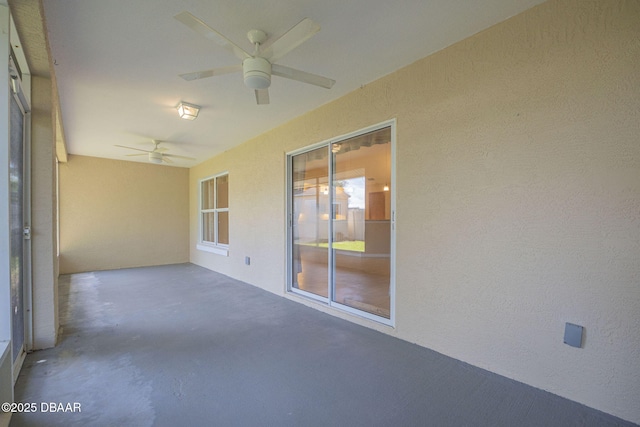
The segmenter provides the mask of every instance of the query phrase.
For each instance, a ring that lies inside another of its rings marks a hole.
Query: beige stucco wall
[[[189,225],[188,220],[188,169],[81,156],[70,156],[68,163],[59,165],[60,187],[60,274],[76,272],[189,262],[188,242]]]
[[[58,296],[58,264],[56,231],[57,213],[55,138],[51,101],[52,87],[50,78],[33,76],[31,80],[32,87],[31,140],[31,225],[32,229],[31,246],[32,259],[33,339],[33,349],[51,348],[56,344],[59,321],[57,300]]]
[[[397,119],[397,228],[396,325],[394,329],[332,311],[310,302],[305,303],[473,364],[635,422],[640,422],[640,140],[640,2],[553,0],[422,60],[191,169],[190,180],[191,261],[282,295],[285,291],[286,152],[393,118]],[[230,257],[195,250],[198,229],[197,184],[200,178],[226,170],[230,173]],[[565,321],[585,326],[584,348],[574,348],[562,343]],[[251,266],[243,265],[244,256],[251,256]]]

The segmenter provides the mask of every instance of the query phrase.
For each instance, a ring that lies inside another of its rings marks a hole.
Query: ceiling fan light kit
[[[200,107],[196,105],[184,102],[180,102],[176,108],[177,108],[180,118],[187,120],[195,120],[199,113]]]
[[[148,154],[148,158],[151,163],[160,164],[164,163],[163,162],[163,154],[159,152],[149,152]]]
[[[247,87],[251,89],[258,90],[265,89],[269,87],[271,83],[271,64],[266,59],[259,57],[253,57],[247,58],[243,61],[243,66],[244,82]]]

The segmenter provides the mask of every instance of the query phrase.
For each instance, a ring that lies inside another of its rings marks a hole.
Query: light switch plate
[[[581,348],[582,346],[583,327],[582,326],[569,323],[566,323],[565,328],[564,339],[564,343],[574,347]]]

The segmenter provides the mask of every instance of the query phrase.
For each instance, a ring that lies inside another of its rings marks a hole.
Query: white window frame
[[[228,256],[229,250],[229,244],[222,244],[218,242],[218,214],[221,212],[229,212],[229,207],[223,208],[218,208],[218,202],[217,179],[224,176],[228,177],[229,175],[228,170],[214,175],[206,177],[198,181],[198,192],[199,204],[198,208],[199,222],[199,229],[198,242],[196,246],[198,250],[199,250],[225,256]],[[204,182],[213,181],[214,185],[214,209],[203,209],[203,188]],[[214,213],[214,242],[203,240],[204,226],[204,213]]]

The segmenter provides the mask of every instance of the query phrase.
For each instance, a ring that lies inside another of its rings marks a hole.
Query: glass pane
[[[214,202],[215,204],[214,193],[214,179],[210,179],[202,182],[202,209],[214,209],[215,207]]]
[[[9,151],[10,207],[10,215],[9,219],[11,232],[10,237],[10,278],[11,296],[12,330],[13,361],[21,354],[24,341],[24,311],[23,294],[24,290],[23,259],[24,195],[23,175],[24,165],[24,139],[23,126],[24,116],[15,98],[11,96],[10,113],[10,147]]]
[[[217,203],[217,208],[228,208],[228,175],[224,175],[216,178]]]
[[[292,173],[293,177],[292,194],[292,227],[293,231],[292,254],[292,287],[328,298],[329,274],[328,264],[329,210],[328,152],[327,146],[309,152],[294,156],[292,160]]]
[[[229,244],[229,212],[218,212],[218,244]]]
[[[202,228],[203,232],[202,239],[203,242],[208,242],[215,243],[215,215],[212,211],[208,213],[202,213]]]
[[[332,148],[334,169],[333,231],[334,281],[334,301],[367,312],[383,317],[390,318],[390,269],[391,235],[390,223],[391,201],[390,187],[391,183],[391,173],[390,128],[383,129],[333,144]]]

